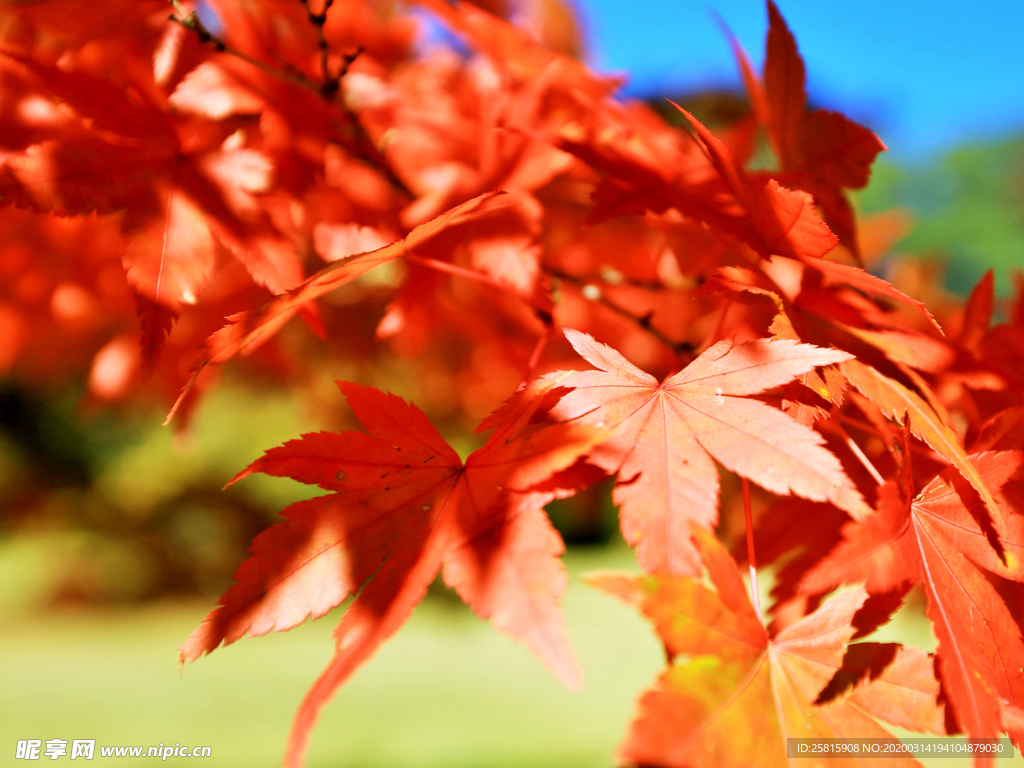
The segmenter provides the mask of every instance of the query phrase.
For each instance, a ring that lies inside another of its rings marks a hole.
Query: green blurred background
[[[263,450],[312,429],[350,427],[343,413],[323,410],[333,380],[353,372],[324,370],[320,396],[301,398],[257,384],[227,379],[200,407],[188,432],[160,428],[162,413],[148,410],[83,410],[75,384],[52,389],[0,379],[0,717],[1,754],[9,755],[17,739],[96,739],[99,745],[155,745],[161,742],[212,746],[214,766],[270,766],[279,764],[293,713],[304,692],[330,657],[336,613],[287,633],[242,641],[179,672],[176,649],[224,591],[254,535],[271,523],[282,506],[316,492],[290,481],[254,476],[223,492],[220,487]],[[516,766],[611,766],[637,697],[662,669],[663,653],[648,626],[634,612],[583,586],[578,574],[593,568],[634,567],[632,555],[618,537],[607,488],[598,488],[574,506],[551,510],[571,546],[565,559],[572,578],[565,602],[569,630],[588,677],[584,694],[565,692],[526,651],[478,620],[441,586],[435,587],[409,623],[329,704],[313,739],[309,765],[338,768]],[[999,292],[1009,294],[1011,269],[1024,266],[1024,138],[959,148],[916,168],[879,162],[870,185],[856,200],[864,215],[902,209],[912,223],[904,236],[873,268],[932,299],[946,292],[965,294],[988,267],[995,269]],[[932,648],[934,642],[917,600],[911,600],[884,638]],[[447,435],[465,453],[472,447],[454,426]],[[147,759],[110,758],[119,765],[145,764]],[[939,760],[933,764],[953,768],[967,761]],[[1020,757],[1000,765],[1024,765]]]

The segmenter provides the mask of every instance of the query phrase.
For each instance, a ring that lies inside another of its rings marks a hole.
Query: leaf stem
[[[735,292],[730,294],[725,302],[717,321],[713,336],[710,337],[709,342],[713,344],[722,338],[721,334],[726,317],[733,305],[736,297]]]
[[[508,293],[508,287],[486,274],[450,263],[430,258],[407,253],[404,257],[406,260],[446,274],[463,277]]]
[[[551,338],[554,327],[553,318],[548,314],[539,310],[535,310],[535,314],[544,325],[544,329],[537,341],[530,357],[523,379],[524,384],[531,378],[540,360],[542,354]]]
[[[752,602],[757,617],[763,624],[763,617],[761,609],[754,544],[749,481],[745,476],[742,481],[746,530],[746,537],[750,578],[750,583]]]
[[[843,428],[836,419],[834,420],[834,427],[850,449],[869,473],[878,485],[883,485],[885,480],[859,446],[849,435]]]
[[[864,431],[873,435],[880,435],[879,429],[873,425],[852,417],[839,413],[834,413],[834,418],[839,420],[850,426]],[[949,459],[944,459],[932,449],[924,445],[912,443],[911,450],[916,452],[921,455],[947,463]]]
[[[184,402],[187,396],[192,390],[197,380],[199,375],[205,367],[205,363],[193,370],[190,377],[177,398],[162,424],[162,426],[167,426],[172,420]]]

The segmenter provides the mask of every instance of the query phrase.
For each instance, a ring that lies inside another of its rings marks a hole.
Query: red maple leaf
[[[293,246],[280,235],[255,203],[253,195],[270,189],[273,171],[269,158],[252,148],[223,146],[230,127],[199,119],[183,119],[167,110],[160,97],[132,87],[128,92],[109,81],[83,71],[66,71],[8,53],[9,65],[39,97],[62,104],[70,115],[62,132],[5,158],[0,169],[0,202],[63,215],[123,212],[121,227],[125,248],[122,260],[128,282],[140,298],[138,306],[143,328],[142,341],[144,365],[152,368],[168,329],[183,305],[196,304],[217,268],[218,243],[226,247],[244,266],[256,283],[278,294],[300,282],[304,273]]]
[[[821,259],[839,242],[814,209],[814,200],[807,192],[785,188],[778,180],[745,172],[726,145],[687,111],[675,105],[694,128],[699,152],[682,148],[670,153],[660,133],[640,130],[645,126],[628,125],[629,130],[594,130],[584,141],[560,136],[556,145],[610,175],[595,189],[595,208],[592,218],[601,219],[650,211],[660,212],[673,208],[751,246],[762,258],[775,253],[801,259]],[[606,141],[608,132],[620,140],[613,143]],[[645,138],[652,146],[643,146]]]
[[[842,242],[857,254],[853,212],[843,190],[863,188],[868,182],[871,166],[878,154],[886,149],[884,143],[870,130],[850,120],[840,113],[820,109],[807,110],[806,71],[794,38],[774,2],[768,0],[769,25],[763,84],[754,72],[745,54],[734,40],[733,47],[740,65],[745,85],[759,122],[767,128],[781,167],[779,175],[773,174],[781,183],[810,192],[823,211],[826,221]]]
[[[911,712],[924,718],[923,726],[937,728],[935,701],[938,690],[927,654],[912,648],[890,649],[888,654],[871,642],[847,647],[848,642],[888,616],[872,615],[867,593],[860,588],[843,592],[797,623],[769,637],[750,602],[734,562],[709,532],[695,532],[695,541],[705,561],[714,590],[694,578],[603,573],[590,575],[588,582],[638,608],[654,624],[672,665],[643,697],[620,755],[627,763],[664,768],[788,767],[786,738],[891,737],[873,718],[893,715],[897,723],[906,727]],[[871,682],[821,704],[818,695],[830,686],[847,650],[860,646],[869,657],[884,655],[890,663],[874,671]],[[878,763],[891,766],[920,765],[908,756]],[[849,757],[824,758],[818,765],[846,765]]]
[[[993,737],[1008,728],[999,715],[1003,701],[1019,709],[1024,701],[1024,648],[1018,628],[1001,597],[985,577],[985,571],[1018,581],[1024,581],[1024,517],[1008,509],[990,522],[980,496],[954,467],[948,467],[911,500],[910,461],[905,458],[902,488],[889,481],[881,490],[879,512],[862,521],[845,524],[842,543],[805,575],[799,587],[804,592],[823,593],[842,583],[864,583],[870,593],[888,592],[907,582],[922,584],[928,601],[927,613],[938,637],[938,669],[947,700],[960,727],[973,737]],[[987,486],[998,490],[1021,465],[1021,452],[994,452],[971,455],[971,461]],[[909,457],[909,439],[904,439],[904,457]]]
[[[981,473],[967,453],[953,429],[945,423],[935,409],[918,394],[899,382],[886,376],[875,369],[856,360],[850,360],[843,364],[842,369],[848,380],[885,415],[907,425],[913,434],[921,439],[953,465],[980,495],[989,516],[994,520],[1000,519],[1002,514],[993,494]]]
[[[775,179],[760,174],[754,175],[747,174],[736,160],[727,146],[689,112],[673,103],[695,130],[697,139],[728,189],[745,209],[753,235],[747,235],[746,241],[763,256],[775,254],[803,259],[816,259],[824,257],[839,241],[814,210],[814,199],[806,192],[788,189]]]
[[[810,500],[830,501],[858,517],[870,512],[836,458],[823,447],[821,435],[764,403],[746,397],[787,383],[811,369],[848,359],[847,353],[784,340],[753,342],[737,346],[726,340],[714,345],[683,370],[660,382],[588,335],[567,329],[565,333],[579,354],[599,370],[568,373],[560,383],[572,389],[551,412],[555,418],[605,426],[609,436],[591,455],[589,461],[618,476],[613,498],[621,507],[623,536],[637,548],[639,562],[647,571],[693,575],[699,563],[689,538],[691,520],[709,529],[718,521],[718,472],[712,460],[778,494],[794,493]]]
[[[337,688],[402,625],[439,571],[475,613],[522,641],[569,687],[578,689],[583,677],[564,631],[559,599],[567,583],[559,558],[564,546],[541,508],[554,497],[567,494],[555,480],[542,491],[530,490],[573,464],[594,442],[594,430],[562,424],[539,428],[531,423],[554,381],[519,396],[484,445],[463,462],[418,409],[395,396],[347,382],[339,385],[367,432],[312,433],[269,451],[235,479],[257,472],[293,478],[333,493],[295,504],[282,512],[286,519],[255,538],[251,558],[238,569],[236,583],[180,649],[183,662],[245,636],[289,629],[310,617],[320,617],[352,595],[359,594],[336,629],[336,655],[306,697],[296,717],[288,752],[288,765],[298,763],[319,710]]]
[[[298,286],[272,299],[261,306],[229,317],[227,325],[210,336],[205,343],[206,349],[192,366],[192,375],[165,420],[165,424],[171,420],[203,369],[211,363],[222,363],[238,354],[249,354],[275,334],[290,320],[313,300],[342,286],[381,265],[408,256],[416,249],[450,228],[482,216],[490,215],[502,206],[488,207],[485,203],[504,193],[497,191],[481,195],[451,209],[434,219],[416,227],[403,239],[369,252],[354,254],[330,263]]]
[[[644,765],[775,765],[784,761],[784,736],[880,735],[871,718],[936,733],[957,725],[972,735],[1024,734],[1024,569],[1024,480],[1013,472],[1024,442],[1024,279],[1004,312],[990,272],[964,305],[947,296],[933,303],[941,328],[921,301],[936,280],[884,279],[826,258],[839,241],[857,252],[848,189],[863,187],[882,144],[872,132],[835,113],[807,108],[804,61],[773,2],[763,81],[738,51],[755,114],[733,122],[716,108],[715,134],[685,111],[688,133],[645,104],[615,101],[616,82],[491,13],[510,14],[509,0],[417,0],[414,15],[372,0],[302,3],[286,0],[211,0],[204,9],[183,0],[169,21],[164,0],[115,0],[94,10],[82,0],[36,0],[3,10],[0,92],[0,368],[33,387],[51,374],[88,376],[93,399],[117,400],[139,379],[124,328],[139,314],[146,368],[166,345],[155,385],[170,395],[189,374],[197,394],[217,377],[200,371],[266,346],[255,362],[295,380],[311,381],[320,362],[295,334],[274,334],[325,294],[325,349],[375,377],[375,361],[399,358],[434,413],[480,416],[528,371],[575,367],[579,360],[554,331],[564,324],[590,331],[566,335],[595,370],[555,373],[511,398],[479,426],[495,434],[463,462],[417,408],[376,390],[342,384],[366,432],[314,433],[272,450],[247,469],[320,485],[328,494],[287,508],[282,522],[259,535],[233,586],[181,649],[186,660],[243,637],[290,627],[352,601],[337,630],[337,653],[300,708],[287,758],[295,766],[323,703],[401,625],[439,572],[475,612],[525,644],[571,687],[581,678],[561,621],[562,543],[543,512],[544,503],[614,473],[623,530],[650,578],[601,576],[602,585],[639,606],[658,624],[672,667],[644,700],[623,757]],[[767,630],[713,534],[723,495],[723,539],[735,536],[740,496],[719,490],[718,465],[783,497],[744,506],[749,559],[776,564],[773,621]],[[891,643],[852,642],[886,621],[914,581],[922,585],[939,641],[938,657]],[[418,46],[421,13],[430,14],[465,40],[470,51]],[[748,170],[761,123],[776,153],[777,170]],[[920,438],[914,488],[892,419]],[[330,263],[303,282],[304,268],[318,256]],[[880,256],[899,236],[893,231],[867,252]],[[679,354],[707,349],[679,372]],[[859,587],[824,602],[840,581]],[[884,484],[903,464],[903,486]]]

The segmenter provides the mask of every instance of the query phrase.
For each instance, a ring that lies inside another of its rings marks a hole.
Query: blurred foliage
[[[1011,290],[1011,270],[1024,268],[1024,136],[996,143],[961,147],[923,167],[900,167],[888,162],[884,154],[874,168],[870,186],[855,196],[862,210],[869,213],[901,207],[909,211],[914,220],[913,230],[899,245],[900,252],[920,255],[945,268],[945,287],[959,294],[966,294],[988,268],[995,269],[997,291],[1005,295]]]
[[[0,490],[5,500],[0,530],[0,571],[14,579],[17,589],[0,589],[0,603],[136,602],[173,594],[209,594],[224,590],[253,536],[274,520],[278,509],[315,491],[290,481],[261,477],[222,492],[222,485],[263,450],[313,426],[288,393],[261,392],[229,384],[206,402],[190,433],[178,433],[159,427],[159,413],[85,413],[76,408],[74,396],[64,393],[45,398],[7,385],[0,398]]]
[[[225,381],[201,406],[188,430],[160,428],[161,414],[144,406],[101,409],[73,388],[52,389],[0,380],[0,584],[0,604],[6,608],[73,603],[138,603],[172,595],[216,595],[228,585],[253,536],[277,519],[277,513],[290,502],[318,494],[318,489],[257,474],[223,491],[224,484],[266,449],[314,429],[350,429],[354,426],[332,383],[337,378],[358,380],[392,391],[423,406],[463,457],[481,443],[444,399],[451,387],[414,375],[400,355],[354,356],[346,362],[316,362],[316,340],[308,339],[312,379],[301,398],[257,377]],[[996,144],[959,148],[928,167],[903,168],[884,162],[876,164],[870,187],[856,198],[865,215],[905,208],[913,222],[908,235],[873,268],[913,295],[938,290],[935,279],[963,295],[989,267],[995,269],[998,287],[1007,292],[1011,268],[1024,266],[1024,142],[1023,138]],[[617,513],[606,482],[548,508],[569,547],[602,544],[618,538]],[[712,124],[734,123],[749,107],[735,94],[714,92],[680,97],[678,101]],[[353,297],[375,292],[379,276],[371,275],[331,297],[328,309],[346,308]],[[725,488],[721,530],[728,540],[735,515]],[[656,105],[670,121],[678,113],[661,99]],[[942,296],[928,296],[930,305]]]

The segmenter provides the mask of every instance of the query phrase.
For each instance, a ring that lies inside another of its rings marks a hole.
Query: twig
[[[635,323],[670,349],[677,355],[692,355],[693,345],[688,342],[676,342],[663,333],[651,323],[653,312],[649,312],[643,315],[637,315],[608,298],[594,282],[548,267],[542,267],[545,273],[554,278],[574,285],[580,288],[585,298],[600,304],[619,315]]]
[[[353,155],[381,173],[393,188],[412,200],[416,197],[395,172],[367,133],[357,115],[338,98],[341,81],[351,64],[362,52],[362,48],[344,56],[341,69],[335,77],[330,77],[326,61],[327,48],[321,47],[321,59],[325,75],[323,82],[317,82],[295,68],[282,69],[263,62],[230,45],[208,29],[194,11],[187,11],[178,0],[169,0],[178,15],[172,14],[167,18],[195,33],[200,43],[208,46],[217,52],[227,54],[247,63],[268,75],[317,94],[339,106],[351,135],[339,135],[333,140]],[[326,17],[327,1],[322,17]],[[322,25],[318,25],[321,35],[322,39]]]
[[[334,0],[325,0],[321,11],[318,15],[312,11],[309,0],[299,0],[306,9],[308,19],[315,30],[320,58],[322,81],[319,92],[326,98],[331,98],[339,91],[341,81],[351,64],[363,51],[363,47],[359,46],[355,52],[343,56],[342,64],[337,75],[331,75],[329,64],[329,45],[324,32],[328,10],[333,6]]]
[[[320,60],[321,80],[317,90],[324,99],[337,104],[343,112],[348,126],[352,133],[349,139],[351,146],[347,147],[350,151],[384,174],[390,184],[410,198],[416,198],[394,171],[380,150],[374,143],[364,128],[358,115],[342,98],[338,98],[341,90],[341,83],[352,64],[365,51],[361,45],[354,51],[343,55],[341,65],[336,75],[331,73],[329,61],[330,52],[324,29],[326,24],[328,11],[334,4],[334,0],[324,0],[323,6],[319,14],[312,12],[309,0],[298,0],[306,9],[308,19],[316,34]]]
[[[178,0],[169,0],[180,17],[172,13],[168,18],[172,21],[195,33],[200,43],[209,46],[217,52],[227,54],[246,62],[267,74],[303,88],[319,93],[321,88],[319,84],[297,71],[288,71],[277,68],[252,57],[228,44],[221,38],[211,32],[202,22],[195,11],[186,11]]]
[[[324,0],[324,4],[320,14],[314,14],[307,0],[299,0],[307,10],[307,17],[314,28],[317,36],[317,45],[319,50],[322,75],[322,93],[326,98],[337,91],[340,86],[340,77],[336,79],[331,76],[328,59],[329,53],[328,43],[325,36],[324,31],[328,11],[333,4],[334,0]]]
[[[624,285],[654,292],[659,291],[674,290],[659,281],[647,281],[630,278],[620,274],[617,270],[608,268],[597,272],[592,272],[571,276],[582,284],[602,282],[613,286]],[[548,273],[554,275],[552,270],[545,269]]]
[[[344,54],[343,56],[342,65],[336,78],[339,83],[343,77],[347,74],[349,69],[354,61],[364,52],[364,47],[360,44],[353,53]]]

